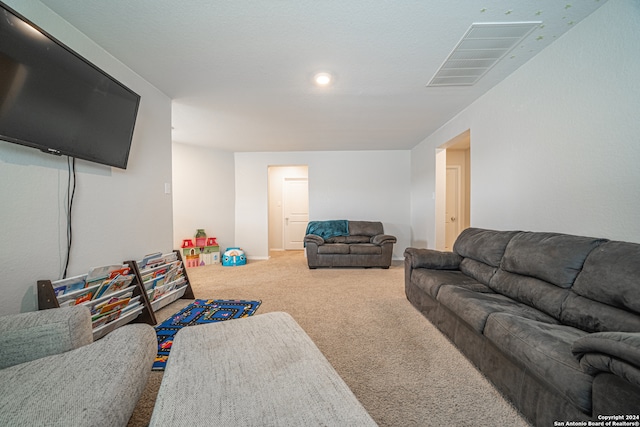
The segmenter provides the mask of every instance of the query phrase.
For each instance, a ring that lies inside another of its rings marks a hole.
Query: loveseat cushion
[[[499,349],[537,378],[541,382],[587,414],[591,412],[591,385],[594,377],[585,373],[571,351],[571,346],[574,341],[586,335],[584,331],[564,325],[552,324],[530,320],[516,315],[505,313],[493,313],[488,320],[483,334]]]
[[[532,232],[520,232],[512,238],[506,248],[501,264],[502,269],[509,272],[540,279],[562,288],[567,288],[571,287],[576,277],[580,271],[589,253],[605,240],[599,239],[554,233]]]
[[[368,243],[371,241],[371,237],[367,236],[359,235],[351,235],[347,236],[337,236],[326,239],[326,243],[342,243],[346,244],[361,243]]]
[[[350,245],[342,243],[332,243],[330,244],[325,244],[318,247],[318,254],[350,254]]]
[[[459,271],[439,270],[434,270],[421,268],[411,270],[411,282],[417,287],[422,290],[435,299],[441,287],[445,285],[453,285],[470,288],[480,292],[489,292],[494,293],[491,289]]]
[[[348,225],[349,235],[362,235],[372,237],[380,234],[384,234],[384,228],[382,222],[376,221],[353,221],[349,220]]]
[[[364,243],[360,244],[353,244],[349,245],[350,247],[350,254],[376,255],[381,254],[382,250],[380,246],[369,243]]]
[[[450,310],[455,313],[478,333],[482,335],[487,320],[491,314],[500,312],[509,313],[530,319],[550,323],[558,323],[555,319],[548,315],[536,309],[515,301],[503,295],[492,293],[487,293],[477,292],[457,286],[442,286],[438,292],[437,299],[441,304]]]

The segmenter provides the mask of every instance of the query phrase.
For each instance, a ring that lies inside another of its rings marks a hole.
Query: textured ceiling
[[[193,0],[181,2],[165,0],[40,0],[46,5],[156,87],[173,99],[173,141],[235,151],[265,151],[410,149],[603,4],[607,0],[517,0],[428,0],[391,1],[387,0]],[[425,87],[428,82],[473,22],[543,21],[540,25],[473,86],[449,87]],[[313,86],[311,78],[317,71],[330,71],[337,78],[331,87],[322,89]]]

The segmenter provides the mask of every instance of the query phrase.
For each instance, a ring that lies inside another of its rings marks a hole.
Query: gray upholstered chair
[[[46,425],[73,426],[85,425],[126,426],[145,387],[157,350],[157,340],[153,328],[146,324],[129,324],[114,330],[98,341],[93,341],[90,310],[84,306],[75,306],[4,316],[0,317],[0,418],[1,426],[27,426]]]

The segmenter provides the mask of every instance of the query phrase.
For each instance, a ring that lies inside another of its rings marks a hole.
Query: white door
[[[305,248],[303,242],[309,218],[308,205],[308,178],[284,178],[283,199],[284,204],[283,215],[284,250],[301,250]]]
[[[453,249],[453,245],[460,232],[460,190],[461,171],[459,166],[448,166],[446,169],[446,203],[445,220],[445,250],[450,251]]]

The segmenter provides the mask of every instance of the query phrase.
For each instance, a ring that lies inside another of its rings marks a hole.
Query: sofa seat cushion
[[[571,346],[574,341],[586,335],[586,332],[573,327],[536,321],[508,313],[494,313],[488,318],[484,333],[485,337],[489,340],[499,349],[530,372],[544,384],[587,414],[591,412],[591,388],[593,377],[584,372],[571,351]]]
[[[318,247],[318,254],[350,254],[350,245],[341,243],[333,243],[331,244],[325,244]]]
[[[435,270],[422,268],[412,269],[411,276],[411,280],[417,287],[425,292],[433,298],[436,298],[440,288],[445,285],[452,285],[470,288],[479,292],[488,292],[493,293],[493,291],[486,286],[467,276],[459,271],[439,270]]]
[[[554,318],[536,309],[513,300],[501,294],[476,292],[472,290],[456,286],[443,286],[438,293],[437,300],[444,306],[456,314],[473,328],[477,333],[482,334],[489,316],[493,313],[503,312],[521,316],[521,317],[548,323],[559,323]]]
[[[350,244],[350,254],[377,255],[381,254],[382,250],[380,246],[369,243],[364,243],[360,244]]]

